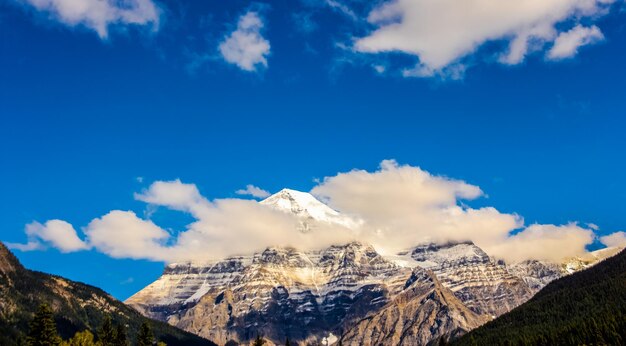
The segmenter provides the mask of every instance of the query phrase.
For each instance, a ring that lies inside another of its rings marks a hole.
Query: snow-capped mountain
[[[352,229],[358,227],[359,222],[341,214],[320,201],[310,194],[290,189],[284,189],[276,193],[258,203],[272,208],[278,210],[293,214],[300,218],[302,226],[300,230],[306,232],[311,230],[312,225],[311,221],[323,222],[340,225]]]
[[[381,345],[401,344],[410,345],[427,343],[440,337],[461,334],[522,304],[549,282],[570,272],[585,268],[619,251],[608,249],[556,264],[539,261],[527,261],[510,265],[490,258],[482,249],[470,242],[418,245],[394,256],[382,256],[370,245],[352,241],[315,251],[302,251],[292,248],[270,247],[258,253],[227,258],[207,264],[178,263],[168,265],[159,279],[125,301],[147,316],[161,320],[221,344],[230,340],[246,342],[261,334],[272,342],[281,343],[286,339],[316,343],[341,337],[342,343],[349,345],[372,344]],[[296,216],[302,221],[300,231],[313,232],[320,222],[336,224],[352,229],[359,226],[359,222],[342,215],[307,193],[284,189],[259,203]],[[406,332],[400,339],[398,331]]]

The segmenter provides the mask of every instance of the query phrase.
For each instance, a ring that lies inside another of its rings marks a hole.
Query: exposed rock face
[[[317,342],[331,333],[341,335],[347,332],[347,343],[358,344],[366,338],[392,344],[401,338],[408,344],[464,332],[484,322],[486,318],[471,311],[432,275],[418,267],[413,269],[402,267],[379,255],[371,246],[359,243],[350,243],[342,246],[332,246],[321,251],[304,253],[288,248],[270,248],[249,258],[234,258],[205,267],[178,264],[169,266],[159,280],[129,299],[127,303],[141,309],[145,314],[167,321],[171,324],[222,344],[230,340],[245,342],[260,334],[277,343],[286,339]],[[402,327],[404,336],[396,334],[390,329],[377,336],[370,335],[378,319],[395,320],[395,326],[386,321],[388,328]],[[170,296],[156,293],[169,292]]]
[[[552,281],[572,273],[591,267],[607,258],[611,257],[620,252],[624,248],[618,247],[611,247],[590,252],[584,255],[565,259],[562,263],[553,263],[544,261],[532,260],[528,260],[513,264],[509,266],[509,271],[513,274],[521,278],[526,282],[533,292],[533,295]]]
[[[420,269],[416,269],[411,277],[407,282],[407,287],[388,304],[379,311],[359,321],[345,333],[341,340],[344,345],[425,345],[439,338],[455,337],[481,325],[487,321],[487,317],[478,315],[463,305],[450,290],[446,288],[432,275]]]
[[[509,267],[509,271],[513,274],[523,279],[532,291],[535,293],[537,292],[550,282],[566,275],[566,273],[561,265],[553,263],[535,260],[529,260],[514,264]]]
[[[426,269],[432,270],[443,285],[451,290],[465,305],[478,314],[484,314],[492,316],[498,316],[509,311],[527,300],[532,296],[533,292],[523,279],[510,273],[504,263],[494,261],[481,249],[469,241],[460,243],[436,244],[428,244],[415,247],[410,253],[411,258],[416,261],[419,266]]]
[[[288,337],[292,340],[320,340],[331,332],[338,333],[348,324],[383,306],[402,289],[411,272],[409,268],[402,268],[379,255],[371,246],[359,243],[351,243],[314,252],[300,252],[290,248],[270,248],[249,258],[233,258],[204,267],[177,264],[168,266],[161,278],[126,301],[144,313],[220,343],[224,343],[229,340],[246,341],[256,337],[257,333],[277,342]]]

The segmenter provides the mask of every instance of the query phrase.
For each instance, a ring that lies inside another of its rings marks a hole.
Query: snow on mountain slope
[[[360,224],[356,221],[339,213],[318,200],[312,194],[289,189],[284,189],[258,203],[282,211],[293,214],[299,217],[303,220],[301,231],[310,231],[311,224],[309,220],[314,220],[320,222],[324,222],[332,224],[337,224],[347,228],[354,229]]]
[[[610,247],[590,252],[580,256],[566,259],[562,262],[562,266],[567,273],[572,273],[581,270],[585,269],[596,264],[600,261],[613,256],[620,252],[624,247]]]
[[[476,313],[497,316],[509,311],[524,302],[532,296],[532,292],[526,283],[520,278],[510,273],[503,263],[494,261],[481,249],[471,242],[452,242],[445,244],[436,244],[430,243],[417,246],[406,252],[393,257],[394,260],[432,270],[442,284],[449,289],[467,306]]]
[[[246,341],[260,333],[275,341],[281,341],[288,337],[293,340],[320,340],[332,333],[340,333],[346,323],[362,318],[365,314],[380,308],[402,289],[411,273],[411,269],[401,268],[383,258],[369,245],[354,242],[345,245],[329,247],[320,251],[300,252],[292,248],[269,248],[251,257],[230,259],[204,267],[195,267],[191,265],[170,265],[162,277],[129,299],[127,303],[151,317],[162,320],[222,344],[229,340]]]
[[[553,263],[544,261],[530,260],[515,263],[509,266],[510,272],[522,278],[531,288],[534,293],[545,287],[550,282],[566,275],[582,270],[586,269],[594,265],[607,258],[611,257],[620,252],[624,248],[616,247],[611,247],[590,252],[581,256],[564,259],[561,263]]]

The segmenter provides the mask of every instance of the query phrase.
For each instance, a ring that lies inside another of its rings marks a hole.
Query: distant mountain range
[[[29,329],[29,323],[40,304],[45,303],[51,306],[54,312],[57,327],[62,337],[68,338],[77,332],[88,329],[94,332],[106,315],[110,316],[115,324],[124,324],[133,339],[143,322],[148,322],[158,339],[170,345],[216,345],[211,342],[162,322],[151,320],[141,315],[137,311],[117,300],[98,288],[66,279],[61,277],[25,269],[17,259],[4,245],[0,242],[0,345],[21,345]]]
[[[227,258],[206,264],[190,263],[169,264],[159,279],[125,301],[148,317],[157,319],[222,344],[228,341],[247,342],[262,334],[271,343],[282,344],[287,338],[297,342],[332,344],[341,339],[342,345],[406,345],[427,344],[443,338],[457,337],[511,310],[530,299],[549,282],[590,266],[618,252],[616,248],[604,249],[579,258],[568,259],[562,263],[531,261],[509,264],[495,260],[470,241],[441,244],[415,244],[404,252],[391,256],[382,256],[369,244],[353,242],[315,251],[302,251],[292,248],[269,248],[259,253]],[[342,215],[306,193],[285,189],[259,203],[295,215],[301,219],[299,232],[313,232],[319,223],[336,223],[350,228],[359,222]]]

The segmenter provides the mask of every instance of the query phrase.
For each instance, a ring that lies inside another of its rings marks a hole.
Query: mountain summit
[[[332,224],[336,224],[351,229],[357,227],[358,223],[354,220],[341,214],[327,205],[317,199],[309,193],[294,190],[285,188],[278,192],[263,200],[259,203],[277,210],[292,214],[302,219],[306,227],[310,226],[310,221],[324,222]],[[307,231],[311,229],[305,227],[302,231]]]
[[[615,252],[610,250],[589,254],[587,258],[568,259],[567,264],[532,261],[510,264],[495,260],[473,242],[407,244],[407,250],[393,255],[380,255],[373,246],[359,242],[333,245],[323,249],[304,251],[291,247],[269,247],[257,253],[229,257],[209,264],[179,263],[168,265],[160,278],[125,301],[143,314],[222,344],[230,341],[246,343],[262,334],[270,344],[281,344],[285,339],[306,344],[341,342],[346,345],[406,345],[427,344],[443,338],[457,337],[511,310],[530,299],[533,295],[551,281],[595,263]],[[300,221],[299,232],[314,232],[320,224],[343,226],[346,231],[359,227],[359,222],[331,208],[308,193],[284,189],[259,203],[275,210],[295,216]]]

